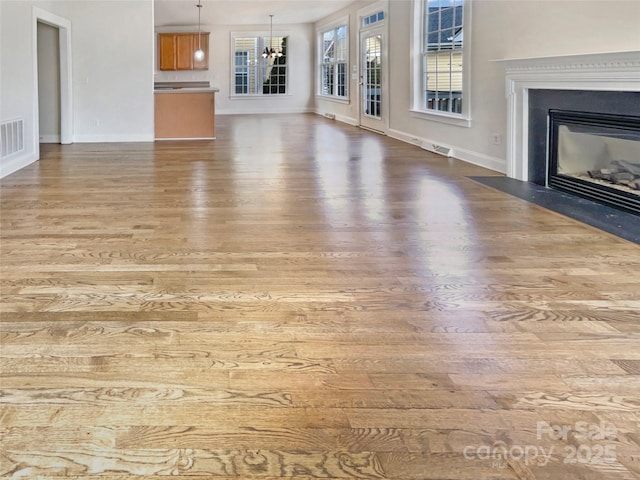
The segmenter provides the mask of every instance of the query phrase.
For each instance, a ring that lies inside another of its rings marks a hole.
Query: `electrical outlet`
[[[502,135],[498,133],[493,133],[492,136],[492,140],[494,145],[500,145],[502,142]]]

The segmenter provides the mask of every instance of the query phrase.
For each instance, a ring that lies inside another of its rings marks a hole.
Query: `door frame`
[[[365,73],[362,67],[363,58],[362,45],[362,40],[363,34],[370,32],[379,31],[382,35],[382,48],[381,55],[382,59],[381,78],[381,117],[383,130],[372,130],[386,135],[389,129],[389,54],[389,28],[388,13],[389,15],[388,0],[381,0],[373,4],[358,10],[357,13],[357,63],[358,67],[357,110],[357,125],[361,128],[370,129],[369,127],[363,126],[361,121],[363,114],[363,84],[361,84],[362,77]],[[380,11],[384,11],[384,20],[376,23],[369,27],[363,27],[363,18]]]
[[[73,144],[73,114],[72,91],[72,58],[71,21],[42,9],[34,6],[32,16],[32,27],[33,33],[32,52],[34,85],[33,89],[34,151],[38,159],[40,155],[39,130],[38,69],[37,38],[37,23],[43,23],[58,28],[59,32],[60,92],[60,144]]]

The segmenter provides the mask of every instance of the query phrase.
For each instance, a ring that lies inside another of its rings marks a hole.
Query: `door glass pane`
[[[363,65],[364,69],[363,110],[366,115],[381,119],[381,71],[382,67],[381,62],[381,51],[382,35],[375,35],[370,37],[365,38],[363,43],[364,51]]]

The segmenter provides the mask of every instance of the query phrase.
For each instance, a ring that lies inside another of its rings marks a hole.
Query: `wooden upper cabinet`
[[[192,70],[193,68],[194,54],[195,50],[193,47],[193,35],[188,33],[186,34],[176,34],[176,70]]]
[[[159,64],[159,70],[176,70],[176,36],[172,34],[159,34],[159,46],[158,50]]]
[[[201,32],[200,42],[202,50],[206,53],[203,61],[199,62],[194,59],[194,54],[198,47],[198,33],[159,33],[159,44],[158,53],[160,70],[208,70],[209,32]]]
[[[199,35],[201,35],[200,42],[201,47],[205,54],[204,59],[200,62],[195,60],[193,53],[191,56],[193,63],[193,70],[208,70],[209,50],[209,32],[203,32]],[[199,41],[197,32],[193,36],[193,52],[197,51]]]

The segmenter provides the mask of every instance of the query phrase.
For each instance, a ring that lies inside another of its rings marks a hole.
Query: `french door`
[[[385,29],[380,27],[362,30],[360,34],[360,126],[381,132],[386,133],[388,113],[388,104],[386,84],[386,58]]]

